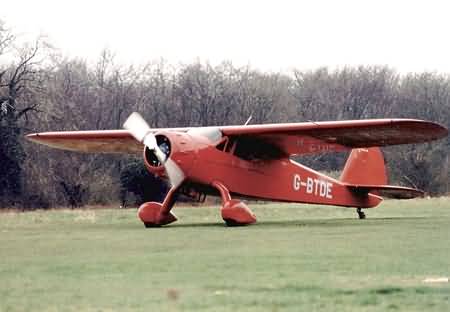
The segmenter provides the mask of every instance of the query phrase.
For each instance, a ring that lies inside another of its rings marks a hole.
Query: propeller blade
[[[171,187],[177,187],[184,181],[185,177],[184,173],[181,169],[172,159],[168,158],[166,162],[164,163],[164,167],[165,169],[171,185],[173,186]]]
[[[142,117],[139,113],[133,112],[127,119],[122,126],[126,129],[140,142],[144,143],[144,140],[151,130],[150,126],[147,123]],[[150,144],[152,146],[156,145],[156,140],[155,138],[155,142]]]
[[[154,151],[155,155],[162,164],[166,161],[166,155],[162,152],[158,146],[155,136],[151,133],[151,129],[147,122],[143,118],[139,113],[133,112],[127,119],[124,124],[123,127],[128,130],[137,140],[141,142],[150,149]]]
[[[166,154],[164,154],[157,144],[158,143],[155,143],[155,147],[153,150],[155,154],[155,155],[160,162],[160,163],[164,165],[167,159],[167,158]],[[154,137],[154,135],[150,135],[153,137]],[[156,140],[155,138],[155,142],[156,142]],[[150,146],[149,148],[151,149]]]
[[[163,151],[159,147],[155,135],[151,131],[150,127],[140,114],[133,112],[127,119],[124,124],[123,127],[129,131],[133,136],[137,140],[141,142],[151,150],[152,150],[160,162],[164,167],[172,187],[178,187],[182,183],[185,178],[185,176],[183,172],[177,164],[171,159],[166,156]]]

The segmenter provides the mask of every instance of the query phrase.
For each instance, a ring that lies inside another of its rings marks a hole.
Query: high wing
[[[47,132],[29,134],[26,136],[28,140],[54,148],[66,150],[93,153],[126,153],[133,154],[142,153],[143,148],[143,144],[134,139],[134,138],[127,130],[99,130],[97,131],[69,131]]]
[[[447,136],[448,130],[444,127],[435,123],[421,120],[407,119],[369,119],[361,120],[293,123],[257,125],[249,125],[214,127],[222,132],[223,136],[236,143],[236,154],[245,158],[253,159],[276,158],[294,155],[341,151],[356,148],[426,142]],[[28,139],[48,146],[61,149],[85,152],[106,153],[142,153],[143,143],[137,142],[127,130],[101,130],[99,131],[67,131],[38,133],[26,135]],[[194,128],[168,128],[166,129],[154,129],[155,132],[164,131],[181,131],[185,132]]]
[[[126,130],[95,130],[91,131],[62,131],[35,133],[26,135],[27,139],[53,148],[74,151],[90,153],[114,153],[141,154],[143,151],[144,145],[138,141]],[[164,130],[171,131],[175,130],[180,131],[187,131],[189,128],[171,128],[169,129],[155,129],[155,132]]]
[[[243,154],[256,154],[261,153],[260,158],[274,158],[285,156],[343,151],[353,148],[364,148],[376,146],[383,146],[426,142],[448,136],[448,130],[441,125],[427,121],[411,119],[367,119],[361,120],[315,122],[259,125],[221,127],[222,134],[237,140],[237,152]],[[264,151],[269,149],[269,147],[273,148],[270,155],[264,155]],[[258,154],[253,156],[258,159]]]

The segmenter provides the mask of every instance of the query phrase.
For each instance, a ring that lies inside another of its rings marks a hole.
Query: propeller
[[[123,125],[124,128],[129,131],[134,138],[145,145],[148,149],[154,153],[156,157],[159,161],[164,167],[169,180],[172,187],[176,187],[180,185],[183,181],[185,177],[183,172],[180,167],[161,150],[157,143],[156,137],[152,132],[150,127],[140,114],[134,111],[127,119]]]

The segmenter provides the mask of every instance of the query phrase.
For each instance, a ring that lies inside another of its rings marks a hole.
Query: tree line
[[[19,43],[15,35],[0,21],[0,207],[16,207],[20,208],[72,206],[126,202],[127,197],[137,201],[161,194],[149,190],[158,188],[161,182],[144,171],[142,160],[131,156],[82,154],[52,149],[25,141],[24,134],[31,132],[65,130],[118,129],[131,112],[139,111],[153,127],[201,126],[243,124],[250,115],[254,124],[262,123],[292,122],[376,118],[415,118],[433,120],[450,128],[450,75],[432,72],[401,74],[386,66],[345,67],[337,69],[321,68],[309,71],[295,70],[289,73],[263,72],[249,66],[240,67],[226,61],[216,66],[200,61],[189,64],[171,65],[161,59],[137,66],[117,63],[112,52],[105,49],[94,63],[77,58],[68,58],[58,53],[41,39],[31,43]],[[450,194],[449,156],[450,142],[447,138],[433,143],[384,148],[392,182],[424,189],[431,195]],[[301,162],[318,170],[339,171],[348,155],[344,154],[324,154],[298,158]],[[142,181],[150,182],[149,187],[142,187]]]

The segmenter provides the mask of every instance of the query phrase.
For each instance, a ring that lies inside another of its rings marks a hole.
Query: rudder
[[[340,177],[340,181],[347,184],[358,185],[386,185],[388,180],[385,166],[384,157],[379,147],[372,147],[370,148],[364,148],[352,149],[352,150],[347,160],[344,168]]]

